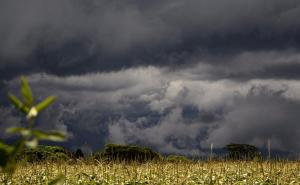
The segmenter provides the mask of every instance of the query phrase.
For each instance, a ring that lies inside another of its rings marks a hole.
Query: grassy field
[[[36,164],[28,163],[20,165],[17,171],[13,176],[8,184],[46,184],[57,175],[62,174],[66,176],[65,184],[125,184],[129,185],[134,184],[218,184],[300,184],[300,162],[284,161],[261,162],[245,161],[237,161],[233,162],[227,161],[196,162],[188,163],[150,162],[141,164],[135,163],[128,164],[116,162],[108,163],[98,161],[96,162],[56,163],[51,162],[35,163]],[[0,180],[4,179],[3,173]]]

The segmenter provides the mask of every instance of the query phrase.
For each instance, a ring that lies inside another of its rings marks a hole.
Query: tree
[[[35,148],[23,148],[25,149],[21,152],[20,153],[18,157],[19,158],[22,160],[26,160],[28,162],[35,162],[40,161],[40,162],[45,160],[50,161],[64,161],[70,158],[67,151],[62,147],[58,146],[51,146],[43,145],[39,145]]]
[[[143,162],[151,160],[157,160],[161,158],[161,156],[157,153],[148,148],[144,147],[140,147],[131,145],[123,145],[111,144],[107,144],[105,147],[104,152],[96,153],[97,154],[93,156],[96,158],[110,160],[116,160],[129,162],[134,161],[139,162]]]
[[[259,157],[260,155],[257,148],[254,146],[246,144],[239,144],[231,143],[233,144],[229,144],[224,147],[229,152],[227,156],[229,159],[240,160],[251,160],[255,158],[255,157]]]
[[[75,153],[75,157],[78,158],[84,158],[84,155],[81,149],[77,149]]]

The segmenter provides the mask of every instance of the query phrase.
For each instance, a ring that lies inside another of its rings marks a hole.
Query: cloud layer
[[[187,69],[174,71],[152,67],[141,67],[107,73],[98,73],[65,77],[43,74],[36,74],[29,76],[34,92],[40,95],[39,99],[50,94],[56,94],[59,98],[56,104],[47,111],[43,113],[38,121],[38,126],[47,129],[63,129],[69,134],[69,145],[74,148],[87,145],[94,150],[100,148],[107,142],[138,144],[150,146],[162,152],[169,153],[178,153],[204,155],[203,151],[212,143],[217,147],[222,147],[231,142],[249,143],[261,147],[265,147],[265,143],[269,137],[272,141],[272,147],[277,149],[299,151],[298,143],[299,135],[298,116],[300,112],[300,83],[295,80],[253,80],[246,82],[237,82],[230,80],[220,80],[216,81],[204,80],[197,80],[179,74],[185,74]],[[15,90],[18,78],[8,82],[8,88]]]
[[[39,100],[51,93],[60,97],[54,106],[42,114],[36,126],[48,129],[62,129],[68,133],[69,139],[66,145],[71,148],[81,147],[93,150],[101,148],[107,142],[140,144],[150,146],[162,152],[203,155],[206,148],[213,142],[216,147],[221,147],[230,142],[242,142],[264,147],[266,140],[270,137],[273,148],[298,152],[300,147],[297,143],[299,133],[300,86],[299,82],[300,66],[300,24],[298,20],[300,12],[300,2],[279,0],[229,0],[225,1],[211,0],[194,0],[138,1],[92,0],[88,1],[70,0],[54,0],[50,1],[30,0],[23,2],[11,0],[1,0],[0,5],[0,96],[4,97],[6,90],[16,92],[18,85],[18,76],[22,74],[27,75]],[[1,129],[15,123],[19,124],[22,120],[5,99],[1,97],[0,102]]]
[[[256,0],[249,2],[245,0],[229,0],[221,2],[217,0],[159,1],[144,2],[136,1],[86,1],[88,2],[65,0],[43,1],[31,0],[24,2],[5,0],[0,3],[0,37],[2,41],[0,44],[1,78],[10,78],[14,75],[22,73],[45,72],[62,75],[73,74],[83,74],[93,71],[107,71],[133,67],[138,65],[171,66],[185,66],[199,63],[216,65],[222,68],[229,65],[237,58],[250,56],[247,60],[247,66],[256,66],[256,55],[258,51],[258,63],[265,62],[259,60],[270,60],[277,56],[298,55],[300,36],[300,25],[298,21],[300,4],[298,1],[266,0],[267,1]],[[291,63],[274,66],[270,65],[266,70],[258,71],[261,73],[243,77],[248,78],[258,75],[263,77],[270,76],[291,77],[287,71],[293,70],[295,74],[299,74],[299,64],[291,62]],[[280,73],[279,67],[283,67],[284,71]]]

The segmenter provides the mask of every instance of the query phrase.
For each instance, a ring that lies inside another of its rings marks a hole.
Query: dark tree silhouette
[[[224,147],[229,152],[227,156],[229,159],[240,160],[251,160],[255,158],[260,156],[260,154],[258,151],[258,149],[254,146],[246,144],[239,144],[231,143],[233,144],[229,144]]]
[[[28,162],[44,161],[45,160],[58,161],[65,160],[69,159],[69,152],[62,147],[58,146],[50,146],[44,145],[40,145],[33,149],[27,148],[26,148],[21,151],[17,157],[18,160],[25,160]]]
[[[128,161],[128,162],[132,161],[143,162],[151,160],[155,160],[160,159],[161,156],[157,153],[148,148],[130,145],[107,144],[105,147],[104,151],[93,156],[96,158],[100,158],[110,160]]]
[[[84,155],[81,149],[77,149],[75,153],[75,157],[78,158],[83,158],[84,156]]]

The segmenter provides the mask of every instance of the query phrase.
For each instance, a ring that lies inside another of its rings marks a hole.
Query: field
[[[52,179],[60,174],[66,175],[65,184],[126,184],[128,185],[135,184],[221,184],[300,184],[300,162],[284,161],[265,161],[261,162],[257,161],[220,161],[172,163],[168,162],[150,162],[141,164],[133,163],[112,162],[108,163],[99,161],[93,162],[80,161],[73,163],[56,163],[52,162],[34,163],[24,163],[19,166],[16,172],[7,184],[47,184]],[[3,183],[4,175],[1,174],[1,179]]]

